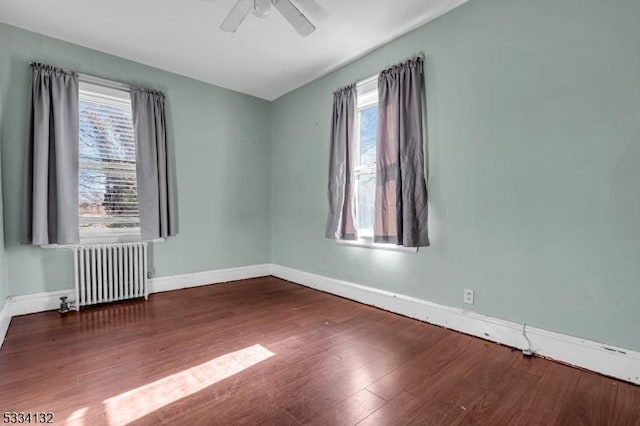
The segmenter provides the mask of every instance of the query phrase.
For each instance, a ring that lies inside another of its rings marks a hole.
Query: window
[[[375,208],[376,174],[376,153],[378,106],[378,99],[377,76],[359,83],[357,89],[356,134],[355,184],[356,212],[356,221],[357,235],[359,239],[373,240]]]
[[[329,206],[324,237],[336,240],[340,244],[414,252],[420,247],[429,246],[427,193],[424,162],[423,125],[423,57],[420,55],[384,70],[378,75],[355,85],[351,84],[334,92],[330,141],[328,193]],[[345,176],[345,164],[349,166],[349,176]],[[408,154],[411,161],[405,161]]]
[[[128,90],[110,87],[81,81],[79,87],[79,221],[81,242],[110,242],[140,240],[140,221],[138,208],[135,141],[132,116],[131,98]]]

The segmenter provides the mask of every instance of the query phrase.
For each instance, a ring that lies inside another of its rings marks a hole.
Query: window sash
[[[80,201],[79,208],[80,242],[114,242],[140,240],[140,219],[139,215],[135,147],[135,139],[129,89],[100,81],[83,81],[81,78],[79,92],[82,120],[94,128],[89,130],[91,146],[82,148],[79,163],[79,176],[87,176],[87,172],[94,172],[95,180],[79,184]],[[106,198],[108,185],[116,185],[124,190],[114,190],[113,194],[127,194],[111,203]],[[88,203],[89,207],[83,214],[80,209],[83,203]]]
[[[355,225],[358,238],[364,240],[373,240],[373,229],[364,229],[359,227],[360,221],[359,203],[360,193],[360,178],[367,175],[376,177],[376,160],[369,164],[361,164],[361,119],[363,110],[378,104],[378,89],[377,82],[378,76],[376,75],[357,84],[357,105],[355,117],[356,123],[356,147],[355,152],[356,154],[354,172],[355,182],[355,201],[356,221]],[[375,218],[375,211],[373,211],[374,216]]]
[[[378,75],[375,75],[358,83],[356,86],[357,96],[357,110],[359,111],[364,108],[374,105],[378,103]]]
[[[364,174],[376,173],[376,167],[375,162],[373,165],[367,166],[358,166],[354,168],[354,173],[356,177],[357,177]]]
[[[128,173],[136,174],[136,164],[131,162],[119,161],[101,163],[97,161],[83,161],[81,160],[79,164],[79,168],[85,170],[89,170],[100,171],[105,170],[117,172]]]
[[[85,215],[80,217],[80,223],[83,224],[104,223],[105,224],[128,224],[130,223],[139,224],[139,217],[135,216],[106,217],[100,216]]]

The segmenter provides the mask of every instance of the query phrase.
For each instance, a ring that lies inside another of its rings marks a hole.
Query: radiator
[[[76,310],[83,306],[141,297],[148,298],[147,283],[147,243],[143,242],[129,243],[80,245],[74,247],[74,266],[76,301]]]

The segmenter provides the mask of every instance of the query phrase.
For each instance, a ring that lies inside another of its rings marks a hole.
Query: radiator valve
[[[67,300],[68,296],[62,296],[64,297],[60,297],[60,307],[58,311],[62,314],[69,312],[71,310],[73,302],[68,302]]]

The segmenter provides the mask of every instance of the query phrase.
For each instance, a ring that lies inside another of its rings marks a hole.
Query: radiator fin
[[[148,298],[147,279],[147,243],[142,242],[134,243],[96,244],[74,246],[74,267],[76,290],[76,307],[142,297]]]

